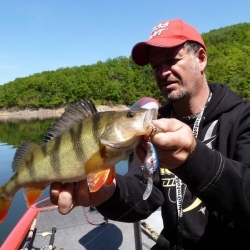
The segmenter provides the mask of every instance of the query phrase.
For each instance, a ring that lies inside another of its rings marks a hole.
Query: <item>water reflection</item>
[[[54,122],[55,119],[50,118],[52,119],[41,120],[37,119],[27,120],[9,120],[2,122],[0,122],[0,142],[5,143],[9,145],[11,145],[16,148],[20,145],[21,141],[32,141],[37,143],[40,144],[43,142],[43,138],[46,131]]]
[[[44,135],[49,127],[55,122],[55,118],[48,119],[32,119],[28,120],[20,119],[22,120],[14,119],[0,121],[0,185],[3,185],[13,175],[11,166],[12,162],[16,149],[22,141],[31,141],[35,142],[39,144],[43,143]],[[8,214],[4,222],[0,223],[0,246],[13,228],[19,219],[20,219],[27,209],[27,208],[23,194],[23,190],[19,190],[16,194],[14,198]],[[119,174],[123,174],[127,172],[127,161],[122,161],[116,165],[116,170]],[[42,200],[48,196],[48,187],[44,192],[41,198]]]
[[[22,140],[33,141],[39,144],[43,143],[43,138],[47,128],[51,126],[56,118],[53,118],[44,120],[37,119],[6,119],[0,121],[0,186],[7,182],[12,175],[13,174],[11,165],[16,149],[20,144]],[[23,194],[23,190],[19,190],[16,194],[14,198],[8,214],[4,222],[0,223],[0,246],[4,240],[24,213],[27,208]],[[48,197],[48,187],[44,192],[42,198]]]

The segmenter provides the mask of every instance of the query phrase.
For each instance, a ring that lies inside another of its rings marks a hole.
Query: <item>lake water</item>
[[[43,142],[43,138],[44,134],[48,127],[52,125],[55,119],[40,120],[39,119],[35,120],[18,121],[16,120],[1,122],[0,120],[0,186],[6,183],[13,173],[11,168],[12,162],[16,149],[20,144],[22,140],[34,141],[40,144]],[[0,224],[0,247],[15,225],[25,212],[27,208],[23,194],[23,190],[19,190],[15,195],[6,219]],[[116,165],[116,169],[117,173],[122,174],[126,173],[128,167],[127,165],[127,161],[122,161]],[[41,198],[42,199],[48,197],[49,192],[49,188],[46,188]]]

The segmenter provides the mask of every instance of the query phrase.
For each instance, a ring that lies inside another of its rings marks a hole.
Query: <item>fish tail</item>
[[[10,199],[11,198],[6,198],[4,189],[1,185],[0,188],[0,223],[5,219],[9,210],[12,200],[12,198]]]

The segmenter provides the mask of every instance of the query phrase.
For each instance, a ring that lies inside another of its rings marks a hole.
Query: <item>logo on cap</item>
[[[151,37],[150,35],[149,40],[156,36],[160,36],[162,32],[168,29],[169,21],[168,22],[164,22],[160,23],[156,26],[154,27],[151,33]]]

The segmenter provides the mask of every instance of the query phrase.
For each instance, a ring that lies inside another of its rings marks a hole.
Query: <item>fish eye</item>
[[[134,116],[134,112],[132,111],[128,111],[127,114],[128,119],[129,118],[133,118]]]

